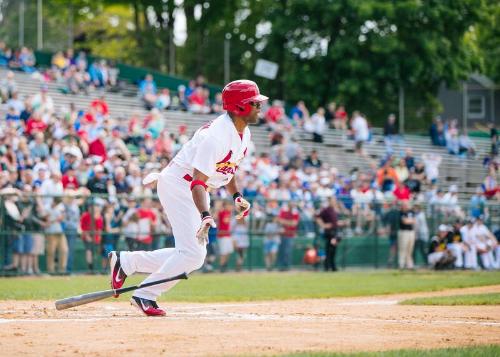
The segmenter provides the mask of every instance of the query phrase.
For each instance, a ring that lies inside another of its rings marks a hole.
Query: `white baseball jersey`
[[[206,124],[197,130],[194,135],[182,148],[172,161],[186,170],[186,173],[192,176],[194,168],[208,176],[207,185],[212,188],[217,188],[225,185],[229,183],[247,152],[251,136],[249,128],[245,128],[244,132],[240,135],[237,131],[232,120],[229,115],[223,114],[214,120]]]
[[[220,187],[230,182],[247,151],[250,141],[250,129],[246,128],[240,137],[230,117],[225,113],[197,130],[191,140],[187,142],[173,160],[173,165],[169,165],[160,173],[150,173],[143,181],[145,185],[158,180],[157,185],[158,196],[171,225],[175,240],[175,248],[165,248],[153,251],[121,252],[120,257],[123,271],[128,275],[138,272],[151,274],[142,282],[146,283],[174,276],[184,272],[189,273],[200,268],[203,264],[206,254],[206,245],[200,245],[196,237],[196,233],[201,223],[201,216],[193,200],[189,182],[193,175],[194,168],[208,176],[207,186],[214,188]],[[159,295],[173,287],[179,281],[174,281],[169,283],[143,288],[135,292],[134,296],[152,300],[156,300]]]

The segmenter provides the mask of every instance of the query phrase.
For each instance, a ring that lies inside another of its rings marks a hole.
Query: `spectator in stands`
[[[40,92],[35,95],[32,100],[32,107],[35,112],[39,112],[44,122],[48,123],[55,109],[54,104],[52,97],[48,93],[48,87],[45,83],[41,87]]]
[[[376,174],[378,187],[379,186],[383,192],[388,192],[388,191],[392,192],[398,180],[397,174],[395,170],[391,165],[392,161],[391,156],[384,161],[382,168],[378,169]]]
[[[102,165],[96,165],[93,169],[94,176],[88,181],[87,186],[91,193],[95,193],[106,194],[108,193],[108,178],[106,174]]]
[[[386,146],[386,150],[388,154],[392,154],[393,153],[393,149],[392,147],[393,143],[398,143],[400,140],[399,132],[398,128],[396,124],[396,116],[393,114],[389,114],[388,118],[384,126],[384,141]]]
[[[452,268],[455,258],[450,250],[447,249],[447,239],[449,232],[448,226],[441,224],[438,229],[438,234],[432,237],[429,249],[428,262],[430,267],[436,269],[436,270]]]
[[[402,182],[398,181],[397,180],[393,194],[396,199],[400,201],[408,201],[412,198],[410,189]]]
[[[322,161],[319,159],[317,151],[314,148],[311,152],[311,153],[306,159],[304,162],[304,167],[309,167],[320,168],[322,165]]]
[[[335,112],[335,116],[333,122],[334,128],[337,129],[342,129],[343,131],[347,130],[347,126],[348,116],[346,111],[344,105],[340,104],[338,108]]]
[[[449,154],[455,155],[459,155],[460,151],[460,145],[458,133],[458,130],[454,129],[451,129],[447,131],[446,136],[446,146]]]
[[[481,186],[477,186],[475,193],[470,199],[469,208],[470,209],[469,213],[472,218],[476,218],[482,215],[488,215],[488,209],[486,205],[486,198],[485,198],[483,190]]]
[[[19,56],[19,65],[21,70],[27,73],[31,73],[36,72],[35,63],[36,65],[36,60],[34,54],[32,50],[26,47],[22,47]]]
[[[186,94],[186,87],[183,85],[179,85],[178,88],[177,92],[178,104],[178,109],[185,111],[187,111],[189,106],[188,96]]]
[[[102,118],[108,117],[109,113],[109,108],[105,95],[100,95],[99,97],[95,99],[90,103],[90,107],[94,108],[95,109],[95,113]]]
[[[399,182],[403,182],[407,180],[409,176],[409,170],[406,163],[406,160],[402,159],[399,159],[395,168],[395,171]]]
[[[422,160],[424,164],[425,168],[425,175],[428,183],[435,183],[438,181],[439,175],[439,167],[442,161],[442,157],[440,155],[433,153],[429,154],[423,154],[422,156]]]
[[[444,195],[443,200],[444,205],[446,213],[450,216],[463,219],[464,218],[464,214],[458,202],[458,189],[457,185],[451,185],[448,192]]]
[[[400,218],[398,236],[398,264],[400,269],[414,269],[413,252],[415,241],[415,214],[411,208],[409,201],[401,201]]]
[[[429,134],[431,139],[431,143],[436,146],[446,146],[446,141],[444,131],[444,126],[442,122],[441,118],[437,117],[435,118],[434,118],[433,122],[429,130]]]
[[[6,45],[4,41],[0,41],[0,67],[5,67],[9,64],[11,53],[10,55],[10,50]]]
[[[326,108],[325,115],[325,119],[326,123],[329,128],[334,128],[334,124],[333,124],[335,116],[336,107],[336,103],[332,101],[333,102],[329,102]]]
[[[195,114],[207,114],[210,112],[210,108],[208,104],[208,97],[203,87],[197,87],[192,94],[188,97],[189,105],[189,111]]]
[[[265,118],[268,125],[272,130],[276,130],[281,126],[279,126],[282,122],[284,120],[285,114],[282,103],[278,100],[274,100],[271,107],[268,110],[265,114]]]
[[[468,135],[468,131],[465,129],[463,129],[459,137],[459,154],[466,157],[470,158],[474,158],[476,154],[476,147],[474,143],[470,138]]]
[[[58,201],[63,194],[63,188],[61,180],[62,177],[60,171],[52,171],[49,178],[43,181],[40,187],[39,193],[43,196],[42,201],[45,209],[49,211],[52,206],[55,199],[54,196],[59,196]]]
[[[161,91],[157,98],[155,107],[161,110],[166,110],[170,108],[171,102],[170,92],[169,89],[165,88],[161,90]]]
[[[499,154],[500,142],[499,138],[498,131],[495,126],[495,122],[489,122],[488,125],[491,143],[491,147],[490,154],[493,157],[498,155]]]
[[[297,235],[297,231],[300,217],[295,201],[287,201],[279,213],[279,222],[282,227],[282,234],[280,242],[278,257],[280,269],[281,271],[289,270],[292,263],[293,242]]]
[[[325,115],[324,117],[325,112],[324,108],[320,107],[319,107],[316,112],[311,118],[312,123],[313,127],[313,141],[318,143],[322,143],[323,141],[323,136],[326,128],[325,123]]]
[[[139,83],[139,93],[142,100],[147,110],[149,110],[153,108],[157,99],[157,87],[152,75],[147,73],[144,80]]]
[[[219,92],[215,94],[215,96],[214,101],[211,106],[211,113],[220,115],[220,114],[224,113],[223,105],[222,100],[222,93]]]
[[[94,273],[94,253],[98,253],[102,237],[102,232],[104,228],[104,223],[102,214],[102,210],[104,203],[103,199],[97,198],[92,201],[88,211],[83,213],[80,219],[81,236],[85,247],[85,257],[89,273]]]
[[[362,116],[360,112],[356,111],[353,114],[351,125],[353,132],[355,143],[355,149],[358,154],[363,154],[363,145],[369,138],[369,130],[367,120]]]
[[[302,100],[297,102],[297,103],[292,109],[290,113],[290,121],[293,127],[299,128],[303,128],[304,119],[309,116],[309,112],[305,104]]]
[[[500,188],[496,178],[497,174],[497,170],[494,165],[489,165],[488,170],[488,174],[485,178],[482,185],[483,190],[484,194],[487,199],[492,199],[496,197],[499,199]]]
[[[43,132],[39,132],[35,133],[34,138],[29,144],[30,153],[32,158],[36,161],[49,156],[49,148],[45,141]]]
[[[1,103],[5,103],[9,99],[12,97],[13,93],[16,93],[18,90],[18,86],[16,81],[15,78],[14,72],[10,71],[8,71],[5,78],[0,82],[0,89]]]

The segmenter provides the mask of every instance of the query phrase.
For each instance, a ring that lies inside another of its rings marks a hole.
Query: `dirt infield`
[[[263,355],[302,351],[369,351],[405,348],[431,348],[485,344],[500,344],[500,306],[445,307],[397,305],[397,302],[408,297],[500,292],[499,286],[450,290],[442,292],[339,299],[297,300],[243,303],[197,304],[175,303],[164,305],[168,310],[168,318],[144,318],[127,303],[107,301],[60,312],[55,310],[51,301],[0,301],[0,353],[4,356],[54,356],[71,355],[100,356],[123,355],[139,356],[143,355],[208,356],[247,354]]]

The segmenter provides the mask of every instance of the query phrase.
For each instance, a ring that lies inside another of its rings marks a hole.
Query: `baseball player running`
[[[249,124],[257,123],[261,105],[268,97],[260,94],[258,86],[251,80],[237,80],[226,85],[222,93],[223,107],[227,112],[197,130],[191,140],[185,144],[169,165],[159,173],[151,173],[144,178],[143,184],[147,185],[156,181],[158,197],[172,226],[175,242],[175,248],[166,248],[153,251],[113,252],[109,254],[111,273],[111,288],[117,289],[122,287],[127,277],[135,273],[150,273],[143,283],[151,282],[185,273],[189,273],[200,268],[205,260],[209,227],[215,227],[215,223],[209,211],[209,195],[206,189],[226,186],[229,193],[233,196],[238,218],[246,216],[251,206],[238,191],[234,176],[236,169],[246,154],[250,139]],[[153,286],[135,291],[130,302],[148,316],[164,316],[166,312],[157,305],[156,300],[164,292],[172,288],[179,281],[174,281],[167,283]]]

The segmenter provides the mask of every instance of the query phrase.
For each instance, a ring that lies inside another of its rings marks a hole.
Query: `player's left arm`
[[[232,195],[236,209],[238,212],[236,219],[240,219],[248,215],[251,206],[249,202],[243,198],[242,194],[238,190],[235,177],[234,175],[228,184],[227,184],[226,188],[229,194]]]

